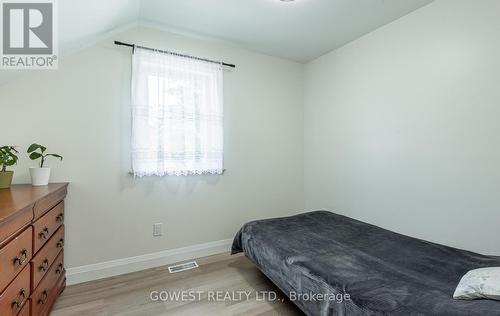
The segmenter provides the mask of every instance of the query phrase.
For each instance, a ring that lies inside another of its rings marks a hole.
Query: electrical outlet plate
[[[155,223],[153,226],[153,236],[162,236],[162,223]]]

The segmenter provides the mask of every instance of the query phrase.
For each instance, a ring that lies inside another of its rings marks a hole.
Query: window
[[[133,56],[132,77],[132,168],[134,175],[141,177],[153,175],[161,176],[170,175],[220,174],[223,170],[223,99],[222,68],[220,64],[202,61],[174,55],[136,48]]]

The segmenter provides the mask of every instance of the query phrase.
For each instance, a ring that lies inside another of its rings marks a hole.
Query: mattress
[[[344,216],[325,211],[316,211],[289,217],[252,221],[244,225],[233,239],[232,254],[242,252],[307,315],[430,315],[477,316],[500,315],[500,302],[489,300],[462,301],[451,298],[462,276],[469,270],[485,267],[500,266],[500,257],[482,255],[406,236]]]

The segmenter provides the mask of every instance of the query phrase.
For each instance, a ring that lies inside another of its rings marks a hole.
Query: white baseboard
[[[70,285],[114,276],[175,263],[181,261],[188,260],[228,252],[232,243],[232,239],[215,241],[186,247],[168,250],[137,256],[125,258],[82,266],[70,268],[67,268],[66,274],[67,278],[67,284]]]

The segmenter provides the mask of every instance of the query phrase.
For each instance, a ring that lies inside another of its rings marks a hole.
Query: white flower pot
[[[50,173],[51,169],[50,168],[46,168],[30,167],[29,172],[30,170],[31,181],[33,186],[41,186],[48,185],[50,177]]]

